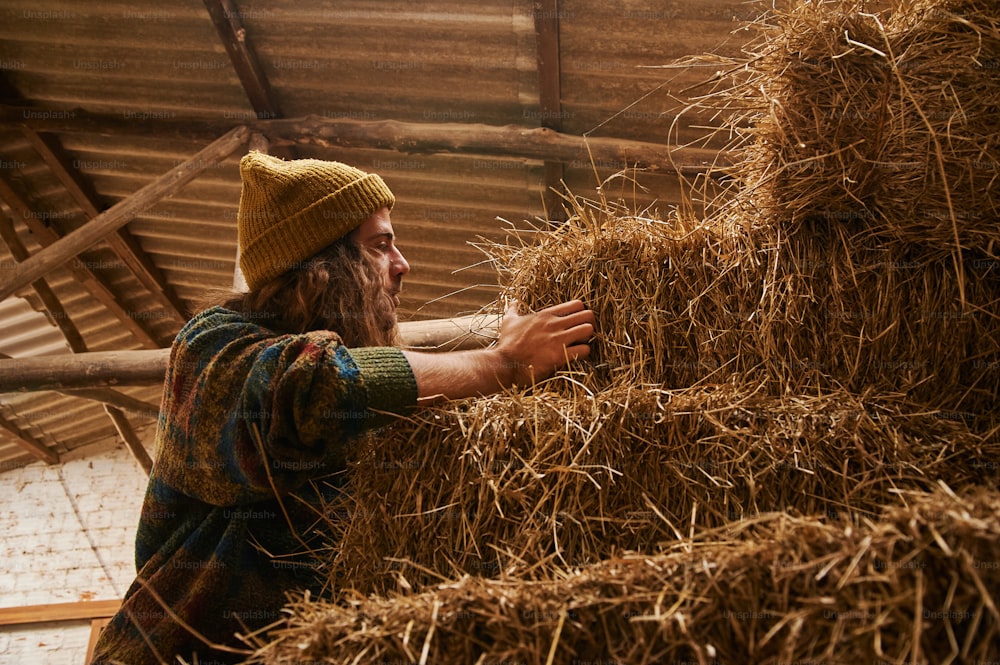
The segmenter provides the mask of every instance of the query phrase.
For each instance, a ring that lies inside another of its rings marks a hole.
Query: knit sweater
[[[245,656],[209,647],[182,625],[182,621],[214,643],[247,648],[237,637],[278,621],[288,591],[320,590],[321,562],[307,551],[330,544],[319,528],[324,518],[319,507],[339,491],[349,444],[366,431],[386,423],[384,412],[400,412],[416,403],[417,392],[412,370],[399,348],[346,348],[334,332],[321,331],[290,335],[276,333],[235,312],[216,307],[197,315],[182,328],[172,345],[156,435],[156,457],[142,507],[136,542],[137,579],[96,645],[92,665],[177,663],[178,656],[201,665],[240,662]]]

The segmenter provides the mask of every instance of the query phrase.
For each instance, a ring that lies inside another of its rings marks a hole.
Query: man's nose
[[[392,264],[393,275],[401,277],[410,272],[410,266],[401,252],[397,249],[396,249],[394,258]]]

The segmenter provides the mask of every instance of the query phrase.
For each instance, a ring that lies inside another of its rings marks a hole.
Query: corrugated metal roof
[[[240,2],[232,18],[242,24],[283,116],[536,127],[556,121],[564,133],[659,143],[693,141],[711,119],[692,113],[670,134],[674,113],[705,76],[703,70],[650,69],[686,55],[738,50],[737,19],[751,18],[746,3],[727,0],[604,3],[596,0],[560,0],[558,18],[562,108],[555,119],[540,110],[534,2],[291,2],[276,2]],[[57,118],[65,124],[54,136],[67,154],[68,166],[93,187],[101,210],[123,200],[205,146],[205,141],[173,132],[178,123],[232,127],[257,117],[203,3],[191,0],[146,6],[103,0],[82,4],[61,0],[8,0],[0,11],[0,86],[6,106],[22,109],[23,120]],[[409,154],[386,150],[296,145],[297,156],[339,160],[382,174],[398,197],[392,220],[412,270],[405,284],[400,319],[432,319],[474,312],[493,297],[497,278],[473,243],[481,236],[502,239],[509,225],[544,216],[545,164],[537,159],[481,154]],[[204,172],[174,196],[150,207],[125,227],[189,311],[211,290],[231,288],[235,264],[239,153]],[[63,235],[85,223],[88,216],[36,149],[31,134],[9,121],[0,124],[0,177],[27,203],[36,220],[26,220],[5,201],[0,204],[30,254],[42,249],[25,222],[40,220]],[[0,395],[0,416],[57,455],[77,455],[114,444],[116,434],[100,403],[50,392]],[[123,305],[124,315],[145,328],[158,346],[167,346],[181,323],[145,288],[104,241],[74,260],[100,277]],[[139,349],[145,345],[63,267],[45,277],[90,350]],[[68,350],[57,329],[42,314],[39,299],[27,288],[0,305],[0,350],[18,358]],[[565,164],[564,180],[576,194],[590,195],[599,180],[629,165],[607,160],[592,164],[581,161]],[[637,204],[676,202],[679,190],[675,175],[643,173]],[[0,429],[0,469],[34,459]],[[158,402],[158,387],[121,389],[145,401]],[[96,131],[80,118],[93,115],[122,122]],[[148,440],[154,421],[130,415],[130,421]],[[15,264],[7,247],[1,246],[0,266]]]

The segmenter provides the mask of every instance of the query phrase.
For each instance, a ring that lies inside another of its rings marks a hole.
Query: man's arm
[[[501,323],[500,338],[495,346],[485,349],[444,353],[404,351],[417,383],[419,402],[426,402],[441,398],[455,399],[490,394],[513,385],[529,385],[550,376],[568,361],[588,357],[590,352],[588,341],[594,333],[594,314],[579,301],[573,300],[526,315],[519,315],[514,305],[508,309]]]

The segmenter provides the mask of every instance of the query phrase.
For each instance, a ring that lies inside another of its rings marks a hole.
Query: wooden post
[[[561,73],[559,39],[559,0],[535,0],[534,5],[540,114],[540,125],[557,132],[562,131],[561,80]],[[544,163],[544,179],[543,204],[546,216],[549,221],[566,221],[566,213],[561,203],[560,196],[565,168],[562,162],[547,159]]]
[[[175,193],[204,170],[225,158],[246,142],[249,131],[245,126],[241,126],[232,130],[186,161],[99,215],[82,227],[72,232],[13,268],[10,275],[0,287],[0,300],[5,299],[22,287],[40,278],[53,268],[62,265],[78,254],[88,249],[111,233],[122,227],[137,215],[160,200]]]

